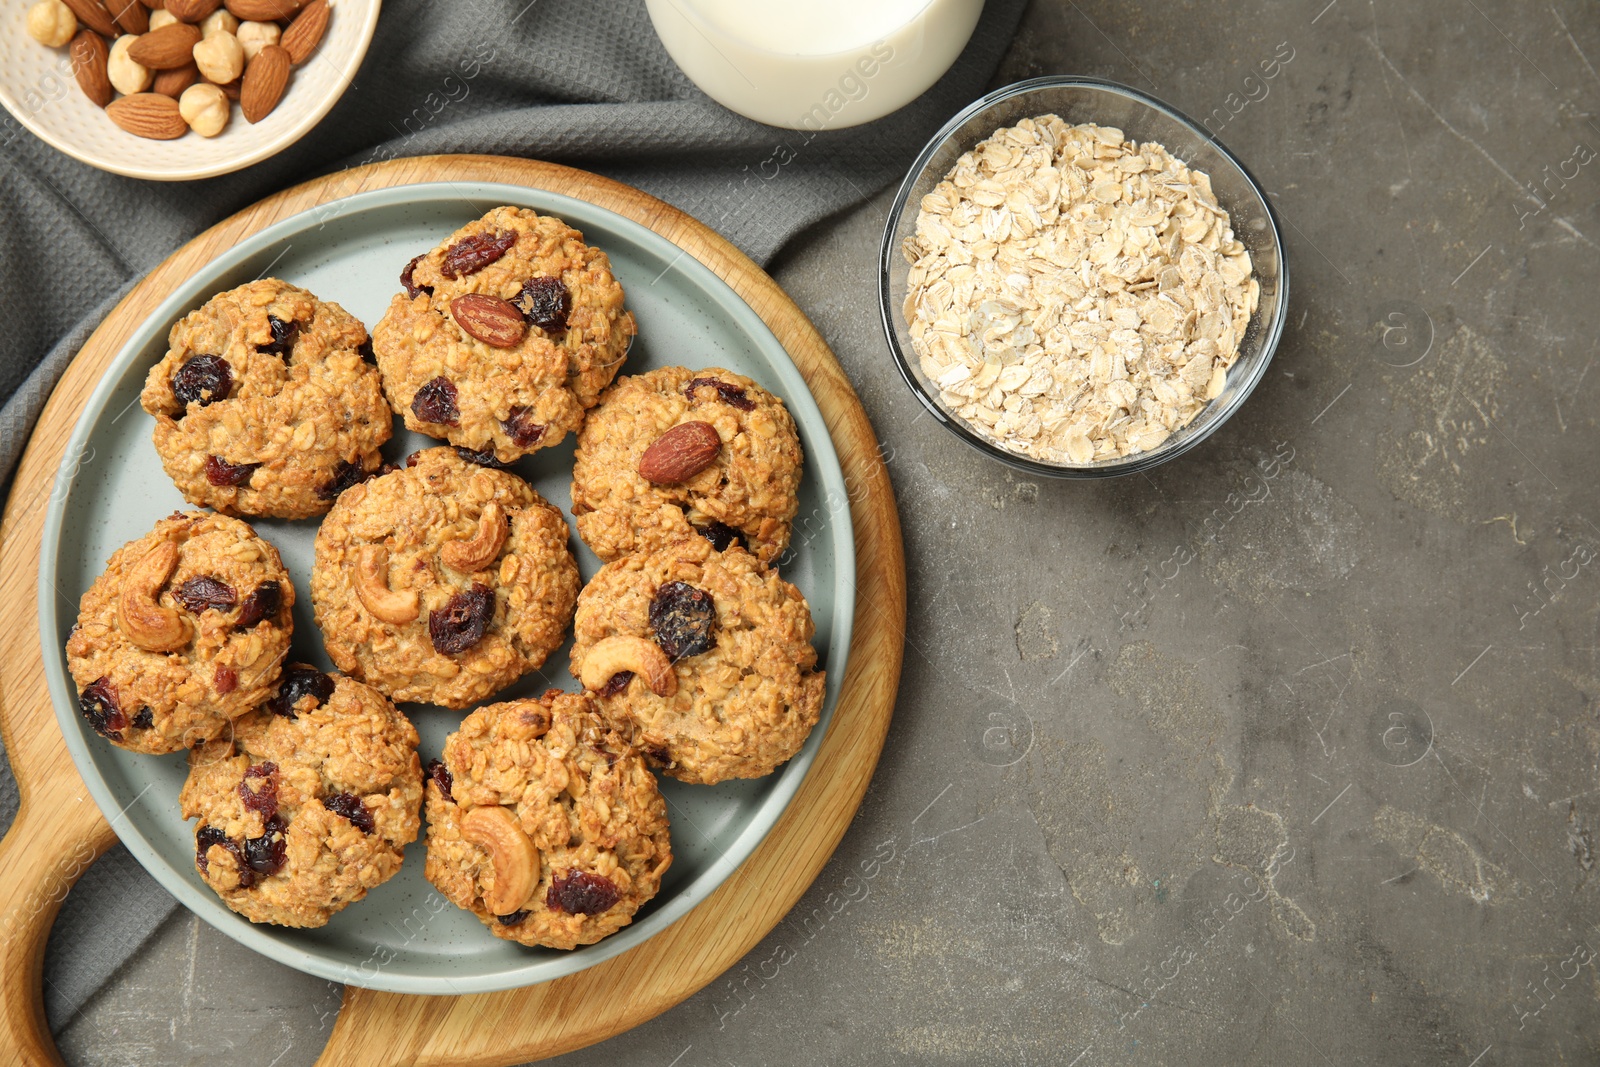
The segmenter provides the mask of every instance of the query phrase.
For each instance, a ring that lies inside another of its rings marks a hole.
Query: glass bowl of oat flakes
[[[1106,80],[1062,77],[1029,80],[996,91],[963,110],[932,139],[914,163],[890,211],[881,254],[880,298],[889,346],[902,375],[924,406],[958,437],[1005,464],[1049,477],[1104,477],[1146,470],[1193,448],[1239,409],[1265,372],[1283,330],[1289,284],[1278,222],[1262,188],[1239,161],[1201,125],[1144,93]]]

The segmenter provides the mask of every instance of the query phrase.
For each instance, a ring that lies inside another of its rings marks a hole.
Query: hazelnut
[[[184,90],[178,101],[179,113],[193,131],[204,137],[213,137],[221,133],[228,123],[231,113],[231,102],[220,87],[206,83],[197,83]]]
[[[244,50],[246,60],[252,60],[266,46],[279,44],[282,30],[277,24],[269,22],[245,21],[239,25],[236,35]]]
[[[220,31],[203,39],[192,47],[194,59],[202,76],[216,84],[226,84],[239,77],[243,72],[245,64],[245,52],[239,40],[231,33]]]
[[[163,27],[180,21],[171,12],[164,9],[156,9],[151,11],[148,18],[149,28],[152,32]]]
[[[200,22],[200,29],[203,37],[209,37],[217,33],[236,33],[240,25],[239,19],[224,8],[220,8]]]
[[[52,47],[61,47],[70,42],[77,30],[77,20],[71,9],[59,0],[43,0],[28,10],[26,23],[28,34],[42,44]]]
[[[107,76],[112,86],[123,95],[132,95],[146,91],[152,83],[153,75],[149,69],[137,63],[128,56],[128,49],[139,37],[126,34],[117,38],[110,48],[107,61]]]

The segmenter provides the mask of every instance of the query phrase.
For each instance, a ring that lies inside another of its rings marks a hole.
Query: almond
[[[200,78],[197,66],[192,62],[184,66],[161,71],[156,76],[151,87],[151,91],[175,99],[179,98],[185,89],[194,84]]]
[[[115,37],[119,33],[109,14],[100,0],[63,0],[84,26],[105,37]]]
[[[292,63],[297,66],[303,64],[311,57],[322,40],[329,22],[330,12],[327,0],[315,0],[305,7],[281,36],[280,45],[290,53]]]
[[[79,86],[91,101],[102,108],[110,103],[114,95],[107,70],[108,50],[104,38],[89,29],[79,31],[70,44],[69,52],[74,73]]]
[[[149,139],[168,140],[183,136],[189,129],[187,122],[182,118],[176,100],[150,91],[119,98],[106,107],[107,113],[117,125],[129,133]]]
[[[149,31],[148,11],[139,0],[110,0],[109,9],[114,20],[121,29],[130,34],[141,35]]]
[[[301,7],[301,0],[224,0],[226,8],[242,21],[260,21],[271,22],[287,20],[294,17]]]
[[[526,334],[526,322],[519,310],[504,299],[484,294],[471,293],[455,298],[451,303],[451,314],[463,330],[471,336],[494,347],[507,348],[516,346]]]
[[[253,124],[262,120],[278,105],[285,91],[291,67],[289,53],[280,46],[272,45],[264,48],[249,62],[242,79],[240,94],[241,109],[247,121]]]
[[[685,481],[709,467],[716,459],[721,447],[721,440],[715,428],[707,422],[694,421],[679,424],[666,432],[645,450],[638,463],[638,473],[649,482],[659,485],[677,484]]]
[[[166,0],[164,6],[167,11],[182,22],[189,23],[198,23],[216,11],[221,5],[221,0]]]
[[[242,95],[242,79],[237,79],[229,83],[218,86],[230,100],[234,102],[238,102]]]
[[[189,24],[180,22],[167,25],[140,37],[128,46],[128,55],[134,62],[152,70],[165,70],[186,65],[193,61],[193,47],[201,41],[201,34],[198,28]]]

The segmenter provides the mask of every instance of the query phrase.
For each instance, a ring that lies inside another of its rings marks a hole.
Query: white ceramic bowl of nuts
[[[890,212],[882,246],[880,296],[887,339],[898,368],[918,399],[952,433],[991,457],[1036,475],[1094,478],[1142,471],[1195,447],[1238,410],[1265,372],[1281,336],[1287,308],[1288,279],[1278,222],[1264,192],[1242,164],[1201,125],[1145,93],[1097,78],[1040,78],[999,89],[966,108],[935,136],[915,162]]]
[[[359,68],[375,29],[381,0],[0,0],[0,101],[23,126],[59,150],[100,169],[139,178],[169,181],[198,179],[235,171],[277,153],[304,135],[330,111]]]

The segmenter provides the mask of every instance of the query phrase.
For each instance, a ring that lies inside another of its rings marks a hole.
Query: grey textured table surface
[[[806,899],[737,969],[662,1017],[561,1064],[999,1063],[1592,1064],[1600,1061],[1600,931],[1593,835],[1600,809],[1600,509],[1594,482],[1599,348],[1600,150],[1600,24],[1593,3],[1315,1],[1196,4],[1036,0],[996,84],[1044,73],[1091,73],[1142,86],[1211,123],[1272,192],[1287,224],[1294,288],[1290,328],[1268,377],[1240,415],[1201,448],[1147,476],[1100,484],[1034,482],[1009,475],[925,418],[891,368],[876,319],[874,258],[888,195],[802,239],[773,271],[834,345],[886,443],[905,528],[912,618],[899,707],[880,768],[854,827]],[[60,1036],[71,1064],[312,1064],[337,1011],[338,988],[264,961],[181,913]],[[1293,54],[1272,80],[1247,79],[1283,42]]]

